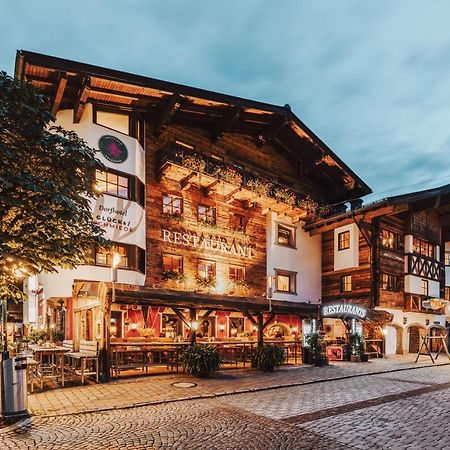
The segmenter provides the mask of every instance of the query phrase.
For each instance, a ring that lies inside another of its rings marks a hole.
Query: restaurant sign
[[[172,231],[166,229],[162,229],[162,235],[163,241],[180,246],[188,247],[200,250],[204,250],[210,252],[224,254],[228,256],[251,258],[254,256],[254,249],[246,243],[238,242],[234,239],[230,244],[225,237],[211,236],[206,236],[202,233],[200,236],[186,232]]]
[[[353,304],[347,303],[342,303],[340,304],[335,304],[323,305],[321,309],[322,317],[337,318],[345,319],[352,318],[361,320],[366,318],[367,314],[367,309],[361,306]]]

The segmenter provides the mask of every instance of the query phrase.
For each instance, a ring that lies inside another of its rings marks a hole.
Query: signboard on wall
[[[339,303],[337,304],[329,304],[321,306],[321,313],[322,317],[327,318],[353,319],[364,320],[367,316],[367,309],[364,307],[356,304],[346,303]]]
[[[128,157],[128,150],[125,144],[121,140],[114,136],[110,135],[104,135],[99,138],[98,145],[99,149],[103,156],[109,161],[115,163],[122,163],[126,161]]]

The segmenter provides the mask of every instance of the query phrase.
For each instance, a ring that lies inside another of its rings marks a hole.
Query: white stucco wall
[[[408,293],[418,294],[421,295],[422,293],[422,287],[421,283],[423,278],[417,276],[411,275],[405,275],[405,292]],[[438,281],[428,280],[428,287],[429,291],[428,295],[432,297],[440,297],[440,286]]]
[[[321,235],[311,236],[302,229],[303,223],[299,222],[293,225],[290,218],[285,216],[279,218],[275,212],[269,212],[266,217],[267,255],[267,275],[272,277],[275,273],[274,270],[277,269],[297,272],[296,285],[297,291],[297,295],[274,292],[273,298],[279,300],[285,300],[303,302],[307,301],[316,302],[321,298]],[[276,230],[277,222],[290,226],[295,227],[296,237],[296,249],[276,244],[277,235]]]
[[[334,269],[335,271],[354,267],[358,267],[359,263],[359,232],[358,228],[356,224],[352,224],[341,227],[334,229]],[[338,250],[338,235],[346,231],[350,231],[350,248],[343,250]]]

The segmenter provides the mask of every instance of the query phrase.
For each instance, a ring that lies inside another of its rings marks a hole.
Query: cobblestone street
[[[0,449],[30,448],[51,449],[100,449],[137,448],[224,449],[228,448],[259,449],[303,448],[308,449],[354,449],[391,448],[450,449],[450,438],[446,427],[450,420],[450,366],[435,366],[325,381],[317,383],[207,398],[97,412],[48,416],[36,416],[0,429]]]

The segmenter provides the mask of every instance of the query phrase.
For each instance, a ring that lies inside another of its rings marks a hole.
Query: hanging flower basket
[[[291,206],[295,206],[296,202],[296,195],[290,188],[278,186],[274,188],[273,193],[273,197],[278,200]]]
[[[202,158],[200,156],[192,155],[183,155],[182,161],[182,165],[187,168],[193,171],[197,172],[202,173],[205,171],[206,167],[206,161]]]
[[[318,203],[311,197],[307,195],[299,201],[298,206],[300,209],[304,210],[309,213],[313,213],[317,211],[319,207]]]
[[[250,190],[257,194],[261,196],[268,196],[270,192],[272,185],[270,182],[266,181],[256,178],[247,181],[246,187]]]
[[[232,184],[236,186],[240,186],[242,183],[242,179],[243,181],[242,175],[235,169],[231,167],[219,167],[219,166],[215,168],[214,174],[219,180]]]

